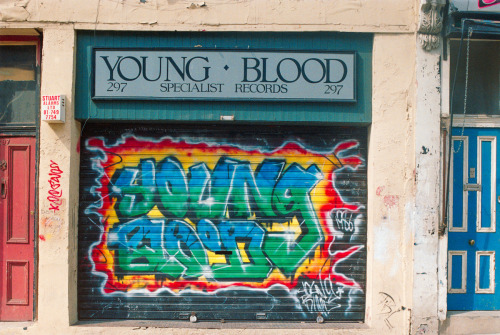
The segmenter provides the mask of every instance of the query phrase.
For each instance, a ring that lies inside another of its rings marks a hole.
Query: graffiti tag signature
[[[329,312],[333,310],[341,307],[340,301],[344,292],[344,288],[341,286],[333,283],[330,278],[322,279],[302,282],[302,288],[299,289],[297,294],[301,301],[301,304],[310,312],[320,312],[327,316],[328,316]]]
[[[388,294],[384,292],[379,292],[380,298],[379,305],[382,305],[380,314],[385,316],[384,320],[388,328],[390,329],[394,328],[389,319],[396,313],[401,311],[401,309],[396,309],[396,304],[393,298]]]
[[[61,196],[62,198],[62,190],[59,190],[60,186],[60,179],[63,172],[60,168],[58,164],[51,160],[49,161],[51,162],[50,167],[49,177],[48,181],[50,185],[49,196],[47,196],[47,199],[50,203],[49,211],[53,209],[54,213],[60,209],[59,207],[62,203]]]

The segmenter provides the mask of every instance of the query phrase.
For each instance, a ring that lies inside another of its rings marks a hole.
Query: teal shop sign
[[[226,120],[245,123],[328,125],[352,125],[365,126],[371,124],[372,98],[372,62],[373,34],[362,33],[313,32],[214,32],[78,31],[77,42],[74,110],[76,119],[84,121],[110,121],[162,123],[177,122],[220,122]]]

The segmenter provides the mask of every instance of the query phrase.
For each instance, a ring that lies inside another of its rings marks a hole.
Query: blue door
[[[497,226],[500,196],[500,190],[497,191],[498,185],[497,160],[500,156],[498,150],[497,139],[500,135],[500,129],[490,128],[458,128],[453,130],[453,147],[451,167],[450,202],[450,219],[448,245],[448,310],[500,310],[499,276],[495,260],[500,251],[500,233]]]

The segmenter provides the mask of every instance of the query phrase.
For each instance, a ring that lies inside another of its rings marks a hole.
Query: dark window
[[[500,71],[500,41],[485,41],[471,40],[469,46],[469,59],[467,89],[467,95],[466,114],[500,115],[500,87],[499,83]],[[452,103],[453,113],[458,114],[463,114],[464,110],[467,58],[467,41],[465,38],[462,43],[462,51],[460,57],[460,62],[456,74],[456,85]],[[452,90],[459,50],[460,40],[453,40],[451,43],[451,78],[450,87]]]
[[[36,45],[0,45],[0,125],[5,126],[24,126],[35,125],[37,105],[37,92]]]

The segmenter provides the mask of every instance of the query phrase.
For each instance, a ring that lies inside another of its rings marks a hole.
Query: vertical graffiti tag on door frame
[[[62,190],[58,190],[61,187],[60,180],[62,177],[63,172],[57,163],[51,160],[50,161],[50,167],[48,183],[49,183],[50,187],[47,198],[50,204],[49,211],[55,212],[61,209],[59,208],[62,204]]]
[[[286,289],[305,312],[328,314],[333,311],[350,309],[350,295],[364,291],[363,283],[342,266],[348,259],[358,257],[364,246],[351,239],[364,223],[364,207],[361,203],[345,201],[335,185],[336,172],[355,171],[364,166],[364,159],[356,151],[359,145],[357,140],[340,141],[328,153],[309,150],[297,141],[288,141],[275,148],[250,148],[228,143],[202,142],[198,139],[165,137],[156,139],[127,134],[111,145],[104,136],[87,138],[86,147],[91,154],[92,168],[98,175],[93,186],[86,189],[100,200],[85,208],[85,215],[97,214],[100,219],[101,238],[91,246],[88,254],[93,273],[104,277],[102,295],[127,294],[139,291],[154,294],[166,290],[173,294],[188,292],[209,295],[224,289],[267,290],[277,285]]]

